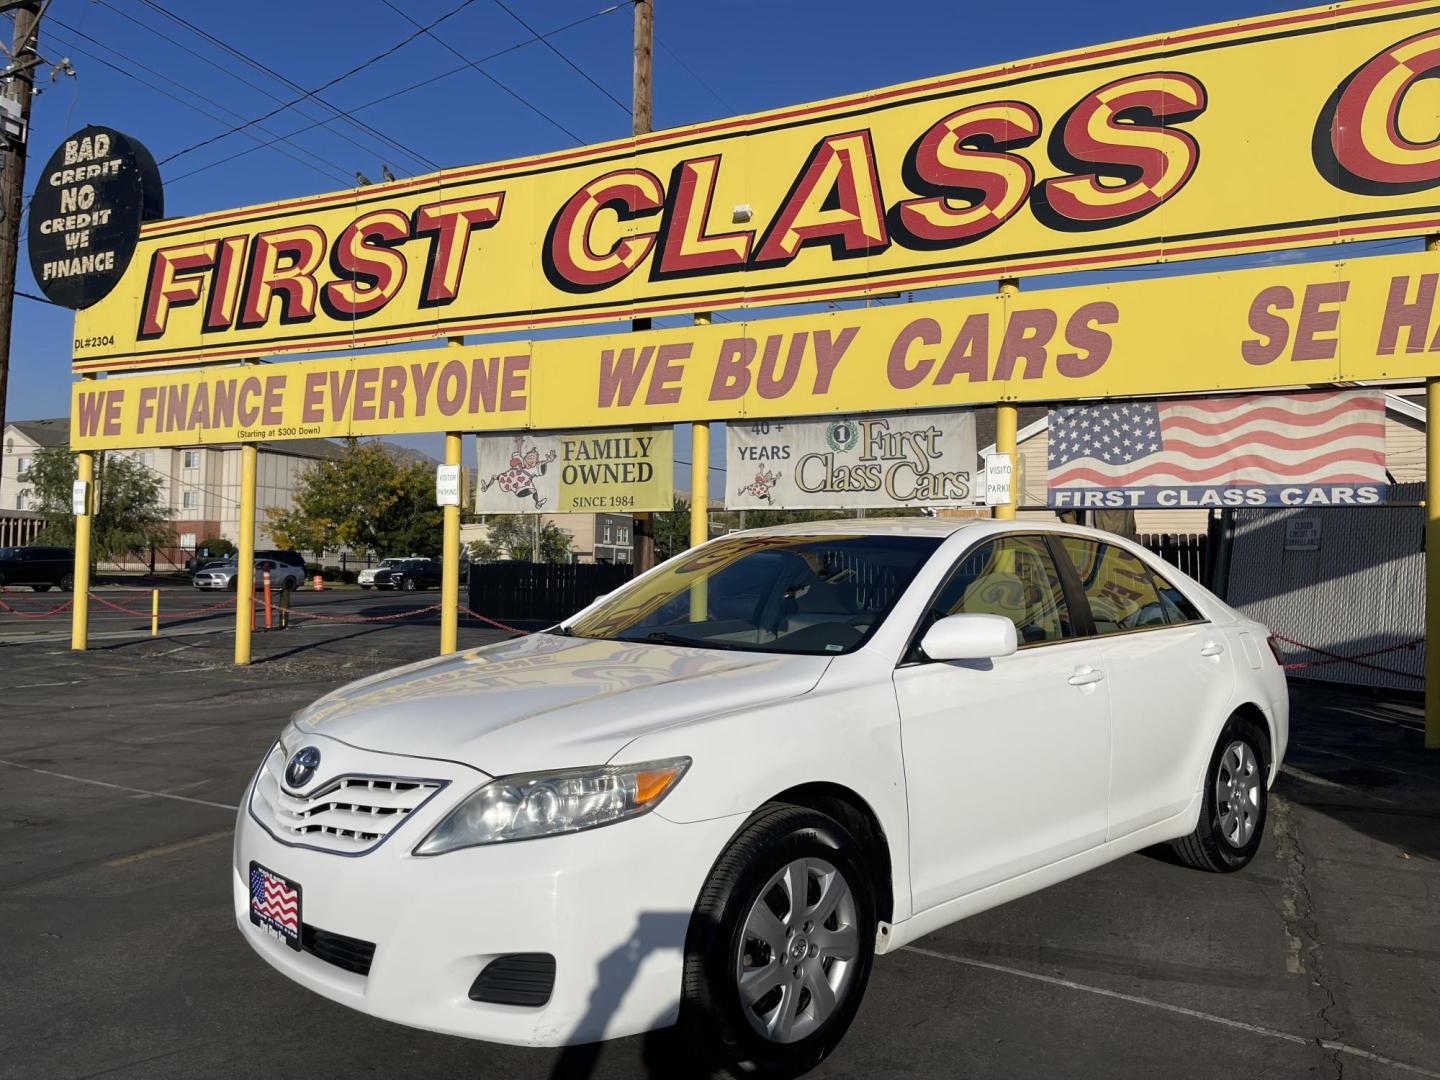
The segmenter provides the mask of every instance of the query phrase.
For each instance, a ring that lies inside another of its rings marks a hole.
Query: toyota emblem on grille
[[[301,788],[312,779],[320,762],[320,751],[315,746],[305,746],[298,750],[290,759],[285,772],[285,778],[288,785],[295,789]]]

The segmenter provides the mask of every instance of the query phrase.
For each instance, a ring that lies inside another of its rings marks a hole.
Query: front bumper
[[[732,819],[679,825],[654,814],[589,832],[418,857],[410,853],[447,812],[486,779],[485,775],[451,763],[365,753],[370,772],[379,761],[389,773],[446,778],[448,786],[404,821],[378,848],[354,857],[296,846],[276,838],[249,813],[249,796],[239,814],[232,871],[235,914],[240,931],[260,956],[287,977],[337,1002],[390,1021],[440,1032],[517,1045],[557,1046],[629,1035],[672,1024],[678,1014],[685,938],[694,904],[712,865],[740,822]],[[303,924],[376,944],[370,971],[364,977],[281,943],[249,921],[249,864],[252,860],[300,884]],[[490,960],[513,953],[548,953],[556,958],[555,983],[548,1003],[540,1008],[471,1002],[468,989]]]
[[[222,591],[228,589],[229,585],[229,581],[222,579],[205,579],[191,581],[195,588],[206,590],[218,590]]]

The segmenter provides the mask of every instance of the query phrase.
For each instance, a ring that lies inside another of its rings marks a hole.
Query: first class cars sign
[[[1440,227],[1435,188],[1440,184],[1440,17],[1434,4],[1403,0],[1358,0],[1105,45],[519,160],[453,169],[388,184],[149,224],[118,289],[76,318],[75,369],[118,369],[380,345],[447,335],[514,330],[748,305],[810,301],[1012,275],[1143,263],[1424,232]]]
[[[963,506],[977,503],[975,415],[972,411],[950,411],[860,415],[727,425],[726,508],[735,509],[890,508],[912,506]]]

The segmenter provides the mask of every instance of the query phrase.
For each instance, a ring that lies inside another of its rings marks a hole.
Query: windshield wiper
[[[721,649],[729,650],[735,647],[729,643],[719,642],[708,639],[691,638],[673,634],[663,630],[655,630],[647,633],[643,638],[629,637],[617,639],[632,642],[649,642],[689,647]]]

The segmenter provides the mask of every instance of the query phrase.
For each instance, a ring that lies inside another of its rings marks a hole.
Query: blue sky
[[[42,67],[32,121],[29,189],[40,166],[64,135],[90,122],[114,127],[143,141],[159,160],[270,111],[298,94],[283,78],[310,90],[350,70],[416,32],[403,13],[424,25],[459,7],[438,29],[454,52],[423,35],[323,92],[325,101],[355,114],[367,127],[321,122],[334,114],[313,102],[279,112],[260,126],[293,139],[260,149],[243,134],[229,134],[163,165],[167,217],[351,186],[357,170],[378,181],[384,164],[401,176],[623,136],[630,131],[631,4],[595,0],[302,0],[209,4],[138,0],[53,0],[41,38],[41,53],[51,63],[68,56],[78,74],[53,80]],[[1103,0],[1087,3],[1038,0],[993,6],[942,0],[884,4],[854,0],[656,0],[655,127],[660,128],[803,101],[1084,45],[1302,6],[1262,0]],[[29,300],[17,299],[7,417],[61,416],[68,409],[70,314]],[[164,6],[275,73],[264,74],[156,11]],[[550,39],[564,58],[537,41],[506,8],[540,34],[584,20]],[[19,288],[37,293],[22,253]],[[492,81],[464,64],[521,45],[481,65]],[[435,453],[439,436],[405,440]],[[1317,249],[1294,258],[1334,258],[1334,249]],[[676,454],[688,459],[688,432],[682,429]],[[1158,272],[1195,272],[1200,266],[1177,264]],[[1245,262],[1214,259],[1204,269]],[[724,455],[718,428],[712,455]]]

